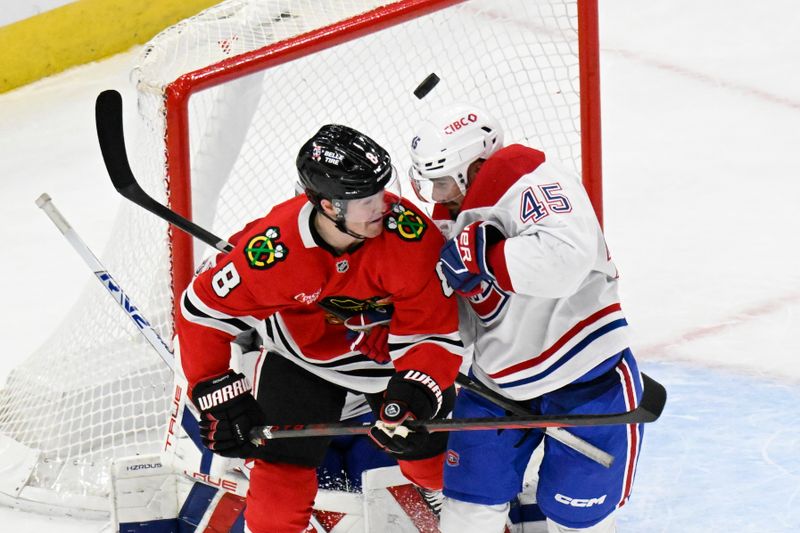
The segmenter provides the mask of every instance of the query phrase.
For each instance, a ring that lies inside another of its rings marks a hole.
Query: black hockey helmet
[[[391,158],[387,151],[369,137],[349,127],[335,124],[329,124],[324,126],[300,148],[296,161],[300,182],[310,200],[318,205],[321,199],[336,200],[347,200],[365,198],[380,192],[390,181],[394,175]]]

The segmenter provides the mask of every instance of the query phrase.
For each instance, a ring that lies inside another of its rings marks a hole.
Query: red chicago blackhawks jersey
[[[191,385],[228,370],[232,338],[254,327],[261,333],[266,347],[330,382],[361,392],[381,392],[394,371],[412,369],[428,373],[443,389],[453,383],[464,351],[458,332],[458,313],[455,299],[446,297],[435,269],[443,239],[431,221],[404,199],[385,218],[382,234],[339,256],[317,235],[313,222],[314,206],[302,195],[274,207],[266,216],[251,223],[234,238],[235,250],[218,258],[215,266],[197,276],[183,294],[177,324],[183,369]],[[390,307],[393,311],[390,325],[389,346],[393,364],[381,365],[353,350],[343,319],[363,311]]]

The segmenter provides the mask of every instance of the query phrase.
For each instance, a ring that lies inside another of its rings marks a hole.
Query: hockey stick
[[[228,253],[234,248],[231,244],[185,218],[158,202],[146,193],[137,182],[128,160],[124,134],[122,97],[116,90],[105,90],[97,96],[95,111],[96,127],[102,155],[108,172],[115,189],[124,197],[196,238],[222,252]],[[545,430],[548,435],[588,457],[607,467],[612,463],[614,457],[582,439],[563,431]],[[425,95],[439,79],[432,74],[422,83],[428,87]],[[472,385],[463,385],[480,394]],[[463,376],[468,382],[472,381],[467,376]]]
[[[610,468],[614,460],[612,455],[583,439],[560,427],[548,427],[543,430],[547,435],[607,468]],[[487,400],[517,416],[529,416],[534,415],[529,410],[514,402],[498,394],[484,385],[472,379],[463,373],[459,373],[456,377],[456,383]]]
[[[612,414],[586,415],[533,415],[487,418],[441,419],[421,421],[412,421],[407,424],[410,429],[423,429],[429,432],[469,431],[507,429],[554,428],[639,424],[653,422],[659,418],[666,402],[666,392],[663,386],[645,374],[642,374],[644,390],[639,406],[631,411]],[[264,426],[260,428],[253,428],[250,435],[253,440],[267,439],[364,434],[369,432],[372,423],[332,423],[330,424],[304,424]]]
[[[149,196],[141,187],[134,176],[129,163],[124,139],[122,97],[116,90],[105,90],[97,96],[95,114],[98,139],[105,165],[115,189],[124,197],[200,240],[222,252],[230,252],[234,248],[231,244],[176,213]]]
[[[614,460],[613,456],[605,451],[561,428],[550,427],[543,430],[547,435],[607,468],[611,466]],[[482,384],[473,380],[463,373],[458,373],[455,382],[461,386],[515,415],[532,415],[533,413],[516,403],[498,394]],[[320,306],[328,312],[342,320],[347,328],[353,331],[365,331],[370,328],[360,330],[358,326],[352,326],[348,324],[350,317],[344,315],[336,307],[319,302]],[[390,319],[371,323],[369,328],[379,325],[389,325]]]
[[[174,356],[158,333],[154,330],[147,319],[141,314],[137,308],[80,237],[56,208],[48,194],[43,193],[36,200],[36,205],[42,209],[93,271],[95,275],[114,300],[124,311],[147,341],[155,350],[167,366],[174,371]]]

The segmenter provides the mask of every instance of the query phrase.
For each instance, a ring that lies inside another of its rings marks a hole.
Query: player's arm
[[[182,367],[190,385],[190,396],[200,412],[200,433],[204,445],[216,453],[230,457],[249,457],[255,449],[248,436],[251,427],[264,424],[265,418],[250,390],[250,385],[244,375],[230,369],[230,343],[235,336],[256,326],[260,318],[253,315],[258,306],[248,287],[248,273],[233,259],[240,255],[234,252],[220,259],[214,267],[198,275],[182,295],[177,327]]]
[[[408,419],[427,419],[444,415],[443,402],[445,391],[452,386],[460,366],[464,350],[458,331],[458,312],[455,298],[448,297],[449,288],[443,286],[435,272],[438,250],[443,242],[440,235],[432,233],[427,252],[420,257],[406,256],[406,268],[401,271],[405,278],[403,287],[393,291],[394,312],[390,326],[389,347],[396,372],[389,381],[380,412],[380,420],[370,434],[379,444],[397,453],[410,453],[425,441],[399,426]]]
[[[442,251],[442,261],[446,278],[453,288],[464,295],[473,295],[481,290],[481,282],[496,282],[502,289],[518,293],[553,298],[569,295],[577,289],[593,267],[597,254],[597,221],[587,195],[575,178],[565,173],[544,172],[549,167],[543,167],[520,195],[505,200],[503,205],[496,206],[494,211],[503,210],[504,225],[494,222],[476,221],[466,226],[461,232],[448,242]]]
[[[191,386],[201,380],[220,375],[228,370],[230,361],[230,343],[237,335],[257,326],[259,320],[251,311],[257,307],[247,286],[247,279],[242,279],[242,267],[227,256],[223,256],[214,267],[198,275],[182,294],[176,326],[180,344],[182,368]]]
[[[453,298],[446,304],[434,308],[438,317],[427,313],[413,318],[413,322],[428,317],[426,324],[418,323],[417,333],[403,334],[404,328],[395,324],[405,324],[402,306],[399,314],[396,310],[397,321],[393,318],[389,341],[389,346],[396,370],[387,386],[379,413],[380,419],[371,430],[370,434],[377,443],[390,451],[401,455],[414,453],[427,445],[427,435],[408,430],[402,423],[408,420],[424,420],[445,416],[449,409],[446,396],[453,384],[462,360],[463,346],[459,338],[457,322],[457,309]],[[437,281],[434,286],[427,286],[428,290],[441,291],[440,285]],[[445,326],[436,331],[436,325]]]
[[[398,372],[414,370],[430,375],[443,390],[453,384],[464,355],[464,347],[459,334],[459,326],[457,300],[448,286],[442,282],[437,273],[438,254],[445,241],[429,220],[424,218],[430,226],[419,242],[407,243],[402,254],[403,268],[395,268],[391,283],[395,286],[391,288],[394,310],[390,326],[389,345],[391,357]]]
[[[499,241],[487,250],[487,261],[500,287],[518,293],[551,298],[563,297],[574,293],[592,269],[598,253],[598,224],[592,206],[582,186],[567,178],[536,185],[536,192],[541,195],[542,206],[547,210],[545,215],[536,222],[531,218],[519,225],[519,232]],[[543,201],[549,195],[550,204]]]

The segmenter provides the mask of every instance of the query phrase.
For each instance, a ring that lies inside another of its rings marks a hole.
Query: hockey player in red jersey
[[[190,396],[201,412],[200,428],[204,444],[220,456],[255,458],[245,514],[247,528],[253,533],[297,533],[306,529],[317,489],[315,469],[322,462],[330,438],[270,440],[256,447],[247,435],[253,426],[339,422],[348,390],[364,394],[379,418],[371,430],[371,437],[399,460],[403,473],[421,488],[440,490],[446,435],[409,431],[403,420],[447,417],[454,399],[453,383],[461,361],[463,347],[458,334],[456,299],[447,297],[435,269],[443,239],[427,217],[391,190],[397,179],[388,153],[370,138],[346,126],[325,125],[300,148],[296,167],[305,195],[284,202],[234,236],[235,250],[218,258],[215,266],[197,276],[183,295],[177,325],[181,364],[191,386]],[[236,336],[253,328],[260,331],[265,349],[258,362],[252,389],[243,375],[230,368],[230,343]],[[374,321],[378,317],[391,321],[353,339],[345,325]],[[382,337],[388,333],[389,354],[381,353]]]
[[[626,323],[617,295],[617,271],[609,257],[599,223],[578,176],[566,170],[537,150],[516,143],[503,148],[503,133],[497,121],[477,106],[457,105],[432,114],[419,125],[411,142],[412,165],[408,174],[420,199],[434,203],[433,217],[448,239],[441,253],[440,273],[452,289],[465,299],[460,319],[463,341],[474,346],[470,375],[496,392],[539,414],[590,414],[620,412],[635,409],[642,392],[641,378],[629,346]],[[521,491],[524,472],[534,449],[544,440],[544,458],[539,469],[537,504],[546,517],[549,533],[572,531],[607,533],[615,531],[614,512],[630,495],[642,434],[641,425],[574,428],[570,431],[614,455],[613,467],[607,469],[540,433],[526,433],[520,430],[453,433],[450,438],[444,477],[446,499],[440,520],[443,533],[499,533],[504,530],[511,500]],[[455,402],[454,417],[504,416],[503,410],[464,389]]]

